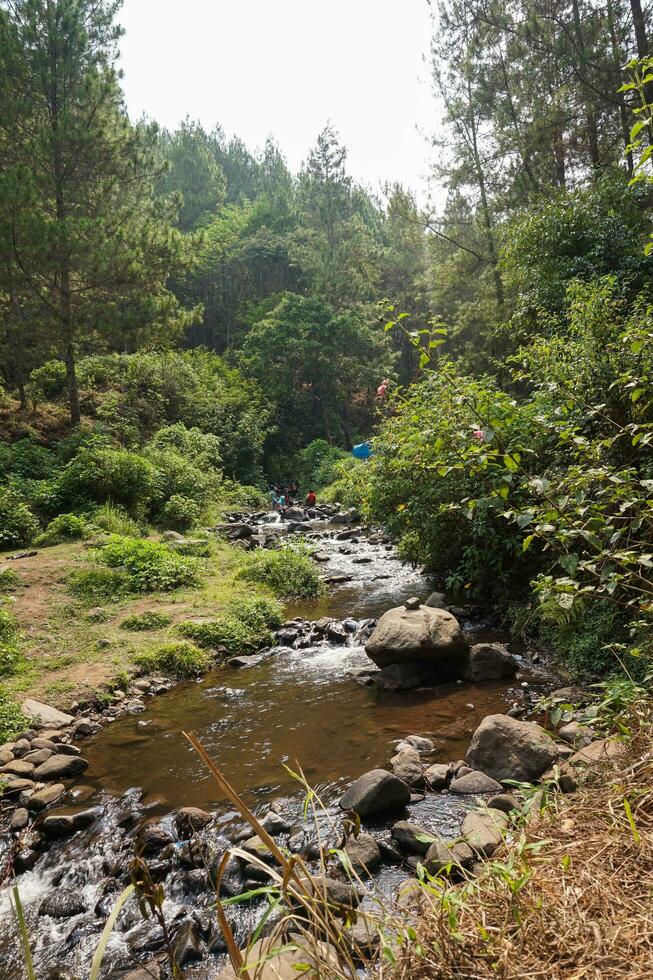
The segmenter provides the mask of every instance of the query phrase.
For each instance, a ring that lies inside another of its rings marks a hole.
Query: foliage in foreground
[[[151,673],[162,672],[167,675],[181,679],[193,678],[205,673],[211,665],[212,661],[210,654],[189,642],[182,641],[166,643],[153,650],[135,656],[135,663],[143,670]]]
[[[170,615],[152,610],[147,610],[139,614],[133,614],[125,617],[120,624],[120,628],[125,630],[138,632],[159,630],[169,625],[172,621]]]
[[[17,621],[12,612],[5,605],[0,605],[0,677],[5,677],[13,675],[19,670],[22,660],[20,645],[20,638]]]
[[[288,545],[276,550],[260,550],[246,556],[243,561],[243,566],[238,573],[238,577],[250,582],[260,583],[266,586],[279,598],[308,598],[320,595],[324,590],[324,586],[319,576],[316,564],[311,558],[308,550],[296,546]]]
[[[28,720],[22,713],[19,707],[5,691],[0,685],[0,742],[2,743],[13,740],[16,736],[27,729],[28,725]]]
[[[196,584],[199,568],[197,560],[176,554],[163,543],[112,535],[104,545],[97,550],[97,561],[119,571],[124,575],[128,589],[133,592],[170,591],[184,585]]]

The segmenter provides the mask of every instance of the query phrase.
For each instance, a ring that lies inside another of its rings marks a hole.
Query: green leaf
[[[532,534],[523,539],[522,546],[522,552],[526,552],[537,535]]]
[[[127,901],[135,890],[135,886],[130,883],[119,896],[105,925],[93,958],[89,975],[89,980],[98,980],[104,956],[109,939],[121,910]]]
[[[504,465],[510,472],[514,472],[518,470],[518,463],[513,456],[514,455],[506,454],[503,457],[503,461]]]

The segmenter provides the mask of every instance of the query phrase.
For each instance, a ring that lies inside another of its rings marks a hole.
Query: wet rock
[[[394,775],[385,770],[377,769],[365,773],[354,782],[340,799],[340,807],[346,811],[354,811],[361,817],[371,816],[375,814],[405,807],[410,801],[410,787]]]
[[[433,742],[429,739],[418,735],[407,735],[402,741],[411,746],[421,753],[425,753],[433,751],[435,747]]]
[[[483,811],[471,811],[467,813],[463,821],[461,831],[466,841],[475,853],[485,856],[490,856],[503,841],[503,832],[507,826],[508,820],[506,813],[500,810],[488,809]]]
[[[26,778],[8,776],[2,780],[3,784],[3,797],[8,798],[13,798],[21,794],[34,790],[34,781]]]
[[[30,797],[27,804],[27,808],[32,811],[39,812],[54,802],[62,796],[65,791],[64,785],[60,783],[55,783],[33,793]]]
[[[327,584],[343,584],[352,581],[353,577],[354,576],[343,573],[341,574],[336,574],[327,576],[322,580]]]
[[[161,963],[156,960],[150,960],[141,967],[122,975],[121,980],[161,980],[162,974],[162,970]]]
[[[424,775],[427,783],[433,790],[439,790],[446,787],[451,771],[449,765],[437,763],[430,766],[426,771]]]
[[[344,849],[350,861],[354,871],[360,876],[373,875],[381,865],[381,852],[375,838],[368,834],[360,833],[357,837],[349,840]]]
[[[469,845],[463,841],[452,843],[447,843],[443,841],[436,841],[429,847],[423,863],[427,871],[434,876],[450,869],[454,872],[458,869],[464,869],[470,866],[474,858],[474,853]]]
[[[40,723],[45,726],[67,726],[72,724],[75,720],[73,716],[59,710],[50,705],[31,699],[26,699],[21,706],[21,710],[26,717]]]
[[[275,836],[279,834],[288,832],[290,828],[289,823],[279,814],[271,810],[259,821],[263,827],[271,836]]]
[[[58,888],[46,897],[39,907],[39,915],[46,916],[53,918],[68,918],[86,911],[86,905],[82,893],[77,889]]]
[[[48,760],[54,753],[48,749],[37,749],[29,752],[22,758],[24,762],[30,763],[35,766],[39,765]]]
[[[102,730],[102,725],[97,722],[92,721],[88,719],[81,719],[74,725],[73,732],[73,738],[88,737]]]
[[[336,643],[345,643],[347,636],[347,632],[344,627],[340,622],[333,622],[328,627],[326,633],[328,639]]]
[[[399,821],[392,826],[392,836],[397,842],[401,849],[408,853],[420,855],[425,855],[436,838],[434,834],[422,827],[409,821]]]
[[[10,829],[15,832],[19,831],[25,828],[29,821],[29,814],[27,809],[23,807],[19,807],[13,812],[10,822]]]
[[[448,607],[446,600],[445,594],[440,592],[435,591],[428,597],[424,604],[431,608],[436,608],[447,609]]]
[[[324,965],[329,971],[329,964],[333,965],[333,976],[339,973],[336,956],[325,943],[320,943],[320,958],[321,962],[319,973],[315,969],[310,954],[302,949],[296,949],[277,954],[275,950],[279,949],[279,940],[275,937],[267,937],[255,943],[251,948],[241,950],[243,961],[249,968],[250,976],[256,976],[256,980],[297,980],[298,976],[313,978],[327,976]],[[217,975],[217,980],[238,980],[239,976],[230,965]]]
[[[282,628],[276,632],[276,640],[281,645],[291,646],[300,636],[299,630],[287,628]]]
[[[12,775],[23,778],[28,778],[34,774],[35,766],[31,763],[22,759],[16,759],[3,766],[0,770],[0,774],[5,774]]]
[[[513,677],[517,670],[517,661],[501,643],[480,643],[473,645],[469,651],[464,671],[465,678],[472,682],[479,682]]]
[[[353,564],[370,564],[374,560],[369,556],[364,555],[360,556],[357,556],[352,559]]]
[[[198,807],[183,807],[176,811],[174,819],[176,830],[181,838],[189,837],[196,831],[201,829],[211,822],[213,818],[212,814]]]
[[[437,664],[445,660],[457,659],[466,651],[467,647],[459,624],[453,615],[445,610],[423,606],[411,611],[402,606],[388,610],[379,620],[365,647],[367,655],[381,668],[397,663],[418,663]]]
[[[378,842],[380,852],[384,861],[393,864],[401,863],[403,859],[403,854],[400,848],[394,841],[381,839]]]
[[[36,779],[45,781],[50,780],[70,777],[84,771],[88,766],[88,762],[84,759],[78,756],[54,755],[44,763],[37,767],[34,773]]]
[[[57,744],[64,742],[69,737],[67,731],[56,729],[49,729],[42,732],[41,737],[49,740]]]
[[[79,747],[69,743],[57,743],[55,751],[59,754],[66,755],[77,756],[81,755],[81,750]]]
[[[467,755],[467,761],[470,766],[485,773],[500,782],[507,780],[530,782],[537,780],[554,762],[557,754],[554,742],[541,727],[532,722],[521,721],[505,715],[491,715],[484,718],[474,733]]]
[[[45,836],[51,839],[54,839],[72,834],[74,831],[74,822],[72,814],[48,814],[40,824],[40,829]]]
[[[411,597],[405,601],[404,605],[405,609],[410,610],[415,610],[419,609],[422,604],[421,600],[417,597]]]
[[[408,662],[390,664],[383,667],[376,676],[376,682],[381,689],[392,692],[415,689],[425,683],[434,679],[432,665]]]
[[[500,793],[502,789],[501,784],[484,773],[476,771],[472,771],[463,775],[458,775],[451,783],[449,788],[452,793],[467,794]]]
[[[15,855],[13,864],[14,870],[18,873],[23,873],[33,869],[41,855],[33,848],[28,847],[22,849]]]
[[[139,852],[145,856],[157,853],[173,842],[172,836],[162,824],[152,823],[144,827],[139,834],[137,843]]]
[[[361,890],[351,882],[315,875],[309,880],[305,878],[301,879],[302,883],[310,894],[326,896],[327,902],[344,910],[356,908],[360,903],[362,896]]]
[[[487,803],[488,808],[500,810],[508,814],[513,810],[519,810],[520,805],[516,797],[508,793],[500,793],[490,798]]]
[[[235,668],[248,668],[255,667],[265,659],[263,656],[256,654],[252,654],[248,655],[239,655],[228,659],[228,665]]]
[[[257,835],[253,835],[242,843],[242,849],[255,856],[268,863],[272,863],[275,859],[265,842]]]
[[[407,752],[403,752],[395,756],[391,764],[395,776],[411,787],[420,787],[424,785],[425,781],[424,771],[419,759],[419,754],[413,755]]]

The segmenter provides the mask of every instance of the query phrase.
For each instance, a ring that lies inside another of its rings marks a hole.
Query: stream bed
[[[474,685],[458,683],[391,694],[360,683],[354,675],[371,664],[353,630],[345,642],[319,642],[304,649],[284,648],[252,668],[218,667],[202,680],[176,686],[166,694],[147,700],[145,712],[123,715],[83,745],[90,766],[72,796],[86,807],[98,806],[98,817],[91,827],[51,846],[34,868],[18,878],[39,977],[67,977],[86,977],[93,949],[134,849],[134,838],[144,821],[159,820],[170,825],[173,810],[190,805],[219,814],[211,832],[224,851],[236,818],[182,732],[192,730],[248,805],[262,813],[273,800],[281,801],[284,817],[301,824],[302,789],[284,767],[301,768],[327,808],[334,808],[346,785],[365,771],[388,765],[394,742],[411,733],[430,737],[436,746],[429,762],[447,762],[464,756],[472,733],[484,716],[532,701],[551,680],[543,669],[526,661],[515,680]],[[327,616],[363,622],[415,595],[425,599],[433,588],[427,577],[400,562],[391,547],[379,539],[336,540],[337,529],[318,522],[313,526],[325,576],[349,576],[350,581],[330,586],[327,596],[287,607],[288,619],[315,620]],[[210,980],[218,975],[223,949],[208,908],[214,898],[203,871],[183,869],[165,881],[167,915],[172,922],[191,916],[202,941],[202,961],[187,967],[187,976]],[[136,960],[145,960],[160,948],[150,923],[143,923],[134,902],[122,913],[109,948],[106,976],[117,977]],[[468,800],[447,795],[430,795],[409,808],[411,818],[448,837],[455,837]],[[0,937],[0,979],[22,977],[17,937],[6,927],[12,920],[7,888],[0,896],[0,915],[5,926]],[[462,621],[470,642],[501,639],[485,622],[467,618]],[[256,908],[232,911],[237,938],[244,941],[256,918]],[[43,914],[43,901],[54,894],[72,901],[72,914]],[[380,873],[378,886],[389,891],[406,872],[391,866]],[[389,834],[389,825],[375,828],[377,835]]]

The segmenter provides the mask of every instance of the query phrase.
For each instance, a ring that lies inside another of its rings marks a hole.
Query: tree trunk
[[[590,93],[586,90],[585,97],[585,107],[588,147],[590,161],[593,166],[597,167],[600,163],[598,136],[595,110],[592,105]],[[582,70],[582,77],[585,77],[585,69],[587,65],[586,52],[582,29],[578,0],[572,0],[572,8],[577,51]]]
[[[632,15],[638,56],[639,60],[645,57],[649,54],[649,44],[648,42],[644,16],[640,0],[630,0],[630,4]]]
[[[615,73],[615,79],[620,79],[623,59],[617,36],[613,5],[612,0],[607,0],[607,18],[610,36],[612,56]],[[628,122],[628,112],[625,102],[623,93],[618,93],[620,122],[628,173],[631,177],[634,171],[634,163],[632,151],[627,149],[630,143],[630,132]],[[615,82],[614,87],[615,91],[619,88],[619,83]]]

